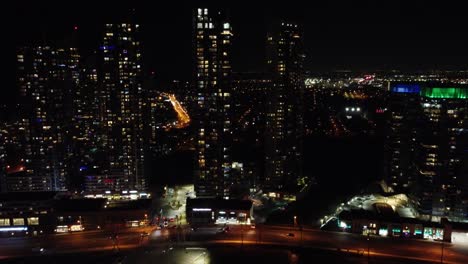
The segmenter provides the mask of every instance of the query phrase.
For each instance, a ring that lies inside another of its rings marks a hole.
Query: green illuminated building
[[[464,87],[445,87],[447,88],[439,87],[426,87],[421,90],[421,95],[425,97],[431,98],[452,99],[468,99],[468,88]]]
[[[468,143],[468,87],[449,86],[445,87],[437,86],[423,87],[420,93],[421,99],[422,114],[418,130],[417,147],[417,158],[414,163],[418,177],[418,187],[420,187],[420,208],[422,214],[434,217],[447,217],[453,221],[466,221],[467,208],[463,201],[464,194],[468,191],[468,180],[466,166]]]

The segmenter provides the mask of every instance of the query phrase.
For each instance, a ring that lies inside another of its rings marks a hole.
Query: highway
[[[296,228],[273,226],[259,226],[255,229],[251,229],[247,226],[244,227],[234,226],[226,233],[220,233],[219,229],[201,229],[189,233],[188,238],[192,241],[216,241],[216,243],[257,244],[293,245],[324,249],[329,250],[354,251],[365,252],[366,255],[368,246],[370,255],[391,257],[406,258],[425,261],[440,261],[442,247],[440,242],[434,242],[423,240],[419,240],[371,236],[368,243],[367,237],[354,234],[332,232],[328,232],[312,229],[305,229],[301,232]],[[456,246],[445,242],[444,247],[444,262],[449,263],[468,263],[468,245],[464,246]],[[295,236],[287,236],[290,232]]]
[[[90,231],[65,234],[53,234],[36,237],[20,237],[0,238],[0,260],[13,257],[18,257],[32,255],[45,255],[67,253],[93,251],[103,251],[110,250],[135,248],[146,240],[139,235],[145,231],[152,231],[148,228],[138,228],[119,231],[116,239],[111,239],[114,232],[106,231]],[[40,253],[40,248],[45,249]]]
[[[176,127],[178,129],[187,127],[190,123],[190,117],[185,109],[179,102],[176,98],[174,94],[166,94],[164,93],[169,99],[173,107],[177,114],[178,121]]]
[[[411,260],[440,262],[442,247],[440,242],[371,236],[368,242],[367,237],[359,235],[343,233],[328,232],[312,229],[305,229],[301,232],[297,227],[265,226],[258,226],[254,230],[247,226],[231,226],[227,232],[221,232],[221,227],[201,227],[193,231],[188,227],[180,228],[170,228],[159,230],[151,230],[149,237],[140,237],[142,229],[126,230],[118,233],[118,246],[120,250],[136,248],[141,246],[158,248],[162,245],[187,245],[194,246],[231,244],[244,245],[272,245],[304,247],[322,249],[330,251],[358,252],[365,255],[369,252],[370,257],[380,257],[403,258]],[[33,251],[33,248],[40,247],[45,248],[45,254],[111,250],[117,250],[113,240],[109,238],[110,233],[103,231],[98,232],[88,232],[60,235],[51,235],[41,238],[0,238],[0,258],[20,256],[27,254],[41,254]],[[443,259],[445,263],[468,263],[468,246],[453,245],[445,242]]]

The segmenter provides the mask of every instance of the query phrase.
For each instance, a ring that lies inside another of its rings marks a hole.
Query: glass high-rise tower
[[[142,60],[141,45],[139,37],[140,27],[138,23],[114,23],[105,25],[103,38],[100,50],[101,68],[97,71],[100,84],[98,96],[100,103],[99,115],[101,126],[102,142],[101,146],[107,154],[106,161],[100,171],[101,175],[90,175],[88,188],[97,188],[93,191],[114,191],[145,190],[147,185],[143,170],[144,157],[143,126],[143,113],[145,103],[142,82]],[[104,182],[106,186],[98,186],[94,183]]]
[[[289,22],[282,22],[272,29],[267,38],[267,62],[272,78],[272,89],[268,97],[266,114],[265,163],[265,174],[263,183],[265,191],[281,191],[296,192],[298,188],[298,179],[302,177],[303,115],[303,101],[304,85],[303,63],[305,56],[303,48],[303,33],[301,28],[298,24]]]
[[[73,111],[71,107],[71,99],[79,84],[79,56],[76,48],[59,48],[38,45],[38,46],[20,48],[17,53],[17,81],[19,89],[21,107],[17,124],[23,138],[17,140],[22,141],[22,173],[7,176],[7,191],[63,191],[68,189],[69,159],[69,140],[72,136],[68,127],[72,120]]]
[[[467,219],[467,209],[465,196],[468,190],[468,179],[467,175],[468,161],[468,90],[465,86],[457,85],[437,85],[430,83],[395,83],[390,86],[389,109],[389,116],[386,134],[385,153],[385,165],[386,179],[395,191],[415,195],[419,201],[419,210],[422,216],[428,219],[438,220],[442,217],[447,217],[452,221],[463,221]]]
[[[196,161],[195,186],[196,195],[200,197],[229,197],[229,188],[231,184],[231,122],[230,118],[231,104],[231,79],[230,50],[232,38],[232,29],[226,12],[218,9],[199,8],[194,10],[193,19],[194,76],[197,99],[197,105],[194,120],[196,131],[196,147],[197,157]]]
[[[392,83],[389,88],[389,116],[385,131],[385,156],[384,171],[386,180],[395,192],[405,192],[414,187],[416,181],[416,177],[414,163],[416,156],[418,129],[420,122],[422,111],[420,105],[420,92],[421,88],[420,84],[414,83]]]
[[[463,197],[468,190],[468,176],[466,168],[468,160],[468,88],[463,86],[453,86],[441,85],[437,86],[429,85],[421,89],[421,105],[423,113],[423,124],[420,129],[418,152],[418,158],[416,162],[416,170],[419,177],[421,210],[423,214],[439,217],[447,217],[456,221],[468,219],[466,204],[463,204]]]

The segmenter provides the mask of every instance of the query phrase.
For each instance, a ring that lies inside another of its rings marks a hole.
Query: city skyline
[[[275,19],[287,19],[304,24],[306,49],[310,59],[306,62],[306,68],[313,70],[327,70],[340,69],[363,70],[401,68],[417,69],[422,66],[428,70],[443,66],[450,68],[466,68],[464,62],[468,55],[465,48],[467,39],[463,37],[463,14],[448,3],[435,6],[431,4],[420,5],[416,2],[411,4],[400,1],[378,4],[370,4],[366,1],[350,4],[335,1],[329,4],[318,3],[306,9],[300,5],[287,7],[252,5],[247,8],[235,6],[229,7],[233,22],[238,28],[233,40],[236,44],[233,50],[234,54],[233,67],[235,71],[259,71],[265,67],[264,62],[263,43],[268,23]],[[60,7],[45,4],[37,5],[16,6],[15,45],[22,45],[41,40],[59,41],[76,25],[86,38],[81,40],[82,48],[79,52],[89,55],[98,46],[100,33],[96,25],[120,20],[133,6],[97,6],[89,10],[87,5],[78,5],[72,10],[64,10]],[[190,78],[190,62],[186,59],[190,54],[190,40],[191,22],[189,16],[195,4],[182,3],[179,7],[172,6],[160,7],[165,12],[149,9],[144,4],[136,5],[135,9],[143,29],[144,52],[148,57],[147,67],[156,71],[160,78]],[[171,44],[158,41],[160,34],[178,40]],[[164,54],[167,49],[182,54],[176,59]],[[179,68],[180,74],[174,76],[174,68]],[[87,12],[86,19],[80,15]],[[154,11],[159,16],[151,16]],[[447,40],[441,36],[448,36]]]
[[[109,3],[26,4],[16,6],[13,24],[14,62],[6,61],[9,70],[0,109],[0,257],[23,263],[62,260],[72,263],[183,263],[307,263],[312,262],[387,263],[468,263],[468,63],[465,13],[450,1],[439,5],[398,1],[317,2],[308,5],[291,2],[220,6],[206,0],[197,3],[173,2],[171,6]]]
[[[158,120],[153,118],[150,126],[144,124],[143,120],[158,102],[148,97],[158,76],[145,65],[142,36],[145,29],[139,22],[137,9],[127,9],[117,23],[106,23],[101,25],[99,46],[90,60],[79,52],[86,37],[80,36],[80,25],[74,24],[63,37],[62,44],[45,45],[37,44],[31,48],[18,48],[18,83],[21,97],[20,120],[16,124],[25,134],[17,140],[17,148],[24,151],[24,163],[42,164],[51,162],[46,168],[50,171],[41,176],[39,165],[22,167],[30,176],[41,177],[48,187],[40,188],[30,187],[35,190],[65,190],[70,189],[103,191],[146,190],[147,185],[144,173],[146,152],[159,148],[156,134]],[[194,122],[196,158],[194,173],[196,193],[202,196],[230,197],[230,187],[246,184],[242,163],[250,161],[233,157],[233,141],[240,141],[246,135],[238,134],[241,128],[234,125],[238,116],[235,112],[250,104],[240,95],[251,93],[248,83],[242,84],[232,79],[231,52],[237,43],[233,43],[237,25],[230,19],[237,9],[221,8],[198,8],[189,15],[192,19],[192,80],[181,87],[194,90],[177,90],[178,94],[185,97]],[[264,95],[257,94],[259,101],[266,107],[257,114],[259,123],[256,141],[265,143],[264,169],[258,164],[250,167],[248,173],[257,179],[248,179],[250,187],[262,188],[266,191],[290,191],[312,180],[309,175],[303,175],[304,95],[307,77],[311,73],[303,66],[308,57],[304,24],[277,18],[274,23],[268,26],[264,44],[266,69],[262,71],[271,83],[258,79],[250,79]],[[392,172],[391,186],[411,186],[402,179],[397,183],[397,173],[411,181],[411,165],[403,165],[402,169],[409,172]],[[149,132],[152,138],[152,148],[144,148]],[[406,155],[400,162],[407,163],[419,157]],[[397,142],[402,135],[409,137],[408,132],[398,131],[395,136]],[[83,123],[87,129],[73,128],[73,123]],[[389,122],[397,128],[401,126],[396,119]],[[373,81],[374,75],[366,75],[364,81]],[[412,152],[417,147],[413,146],[405,152]],[[213,15],[207,10],[215,10]],[[61,184],[55,183],[59,177]],[[257,136],[264,133],[264,138]]]

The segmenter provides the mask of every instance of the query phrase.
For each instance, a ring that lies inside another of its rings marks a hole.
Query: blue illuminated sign
[[[397,85],[392,85],[391,90],[392,92],[397,93],[419,93],[421,89],[419,84],[395,84]]]
[[[112,50],[116,47],[114,46],[104,46],[106,45],[98,47],[102,50]]]

